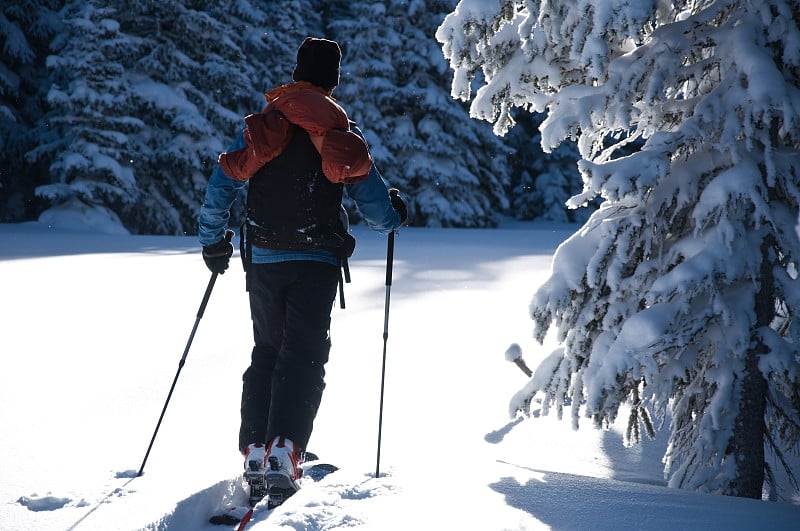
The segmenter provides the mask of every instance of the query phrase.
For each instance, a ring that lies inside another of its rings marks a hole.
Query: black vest
[[[338,252],[342,246],[346,232],[340,217],[343,185],[330,182],[322,172],[320,155],[310,140],[308,133],[298,126],[291,126],[292,139],[281,154],[261,168],[249,182],[247,206],[248,230],[252,238],[252,245],[273,249],[302,250],[323,248]]]

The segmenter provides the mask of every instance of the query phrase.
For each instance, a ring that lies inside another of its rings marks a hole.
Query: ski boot
[[[299,466],[302,461],[302,453],[296,450],[292,441],[283,437],[277,437],[270,443],[267,453],[267,468],[265,476],[268,500],[268,508],[272,509],[280,505],[300,489],[298,481],[302,475],[302,470]]]
[[[267,494],[266,475],[266,450],[263,444],[249,444],[246,450],[245,457],[245,467],[244,478],[248,485],[249,505],[254,506],[262,500]]]

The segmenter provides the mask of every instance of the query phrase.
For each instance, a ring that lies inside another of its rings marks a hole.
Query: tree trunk
[[[768,384],[758,367],[761,355],[768,353],[768,348],[761,341],[758,335],[761,328],[769,326],[774,316],[774,282],[772,276],[773,237],[767,235],[761,245],[760,287],[754,301],[756,320],[753,327],[753,347],[747,352],[741,387],[740,408],[734,424],[734,429],[729,448],[737,463],[737,475],[731,483],[726,494],[742,497],[761,499],[765,473],[765,458],[764,441],[767,428],[765,424],[766,400]]]
[[[764,347],[748,352],[745,368],[739,412],[736,419],[729,449],[730,454],[736,459],[738,472],[725,494],[742,497],[761,499],[765,473],[764,433],[766,428],[764,422],[766,403],[767,382],[758,369],[758,361]]]

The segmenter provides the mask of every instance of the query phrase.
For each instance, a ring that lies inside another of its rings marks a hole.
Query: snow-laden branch
[[[563,243],[554,255],[552,274],[531,299],[534,337],[541,342],[553,326],[561,347],[546,357],[527,386],[512,399],[512,412],[529,407],[538,396],[543,407],[572,405],[575,424],[580,410],[600,427],[614,420],[622,403],[654,408],[663,421],[671,415],[671,438],[665,461],[671,485],[713,492],[760,496],[765,464],[759,456],[766,440],[773,449],[800,441],[796,389],[800,382],[797,270],[800,250],[797,227],[800,198],[800,22],[796,3],[785,0],[686,0],[673,2],[618,0],[463,2],[444,21],[436,34],[454,71],[453,95],[471,101],[472,116],[494,122],[498,135],[513,125],[514,108],[547,113],[541,128],[542,148],[550,151],[565,141],[577,142],[584,190],[569,201],[574,208],[600,196],[604,202],[579,232]]]

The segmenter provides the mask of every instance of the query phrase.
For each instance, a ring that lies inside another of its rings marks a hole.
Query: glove
[[[407,206],[399,194],[399,190],[395,188],[391,188],[389,191],[391,205],[400,216],[400,225],[404,225],[408,218],[408,211]]]
[[[231,241],[234,232],[229,230],[225,234],[225,239],[211,245],[203,246],[202,255],[207,267],[212,273],[223,274],[228,267],[230,258],[233,253],[233,248]]]

